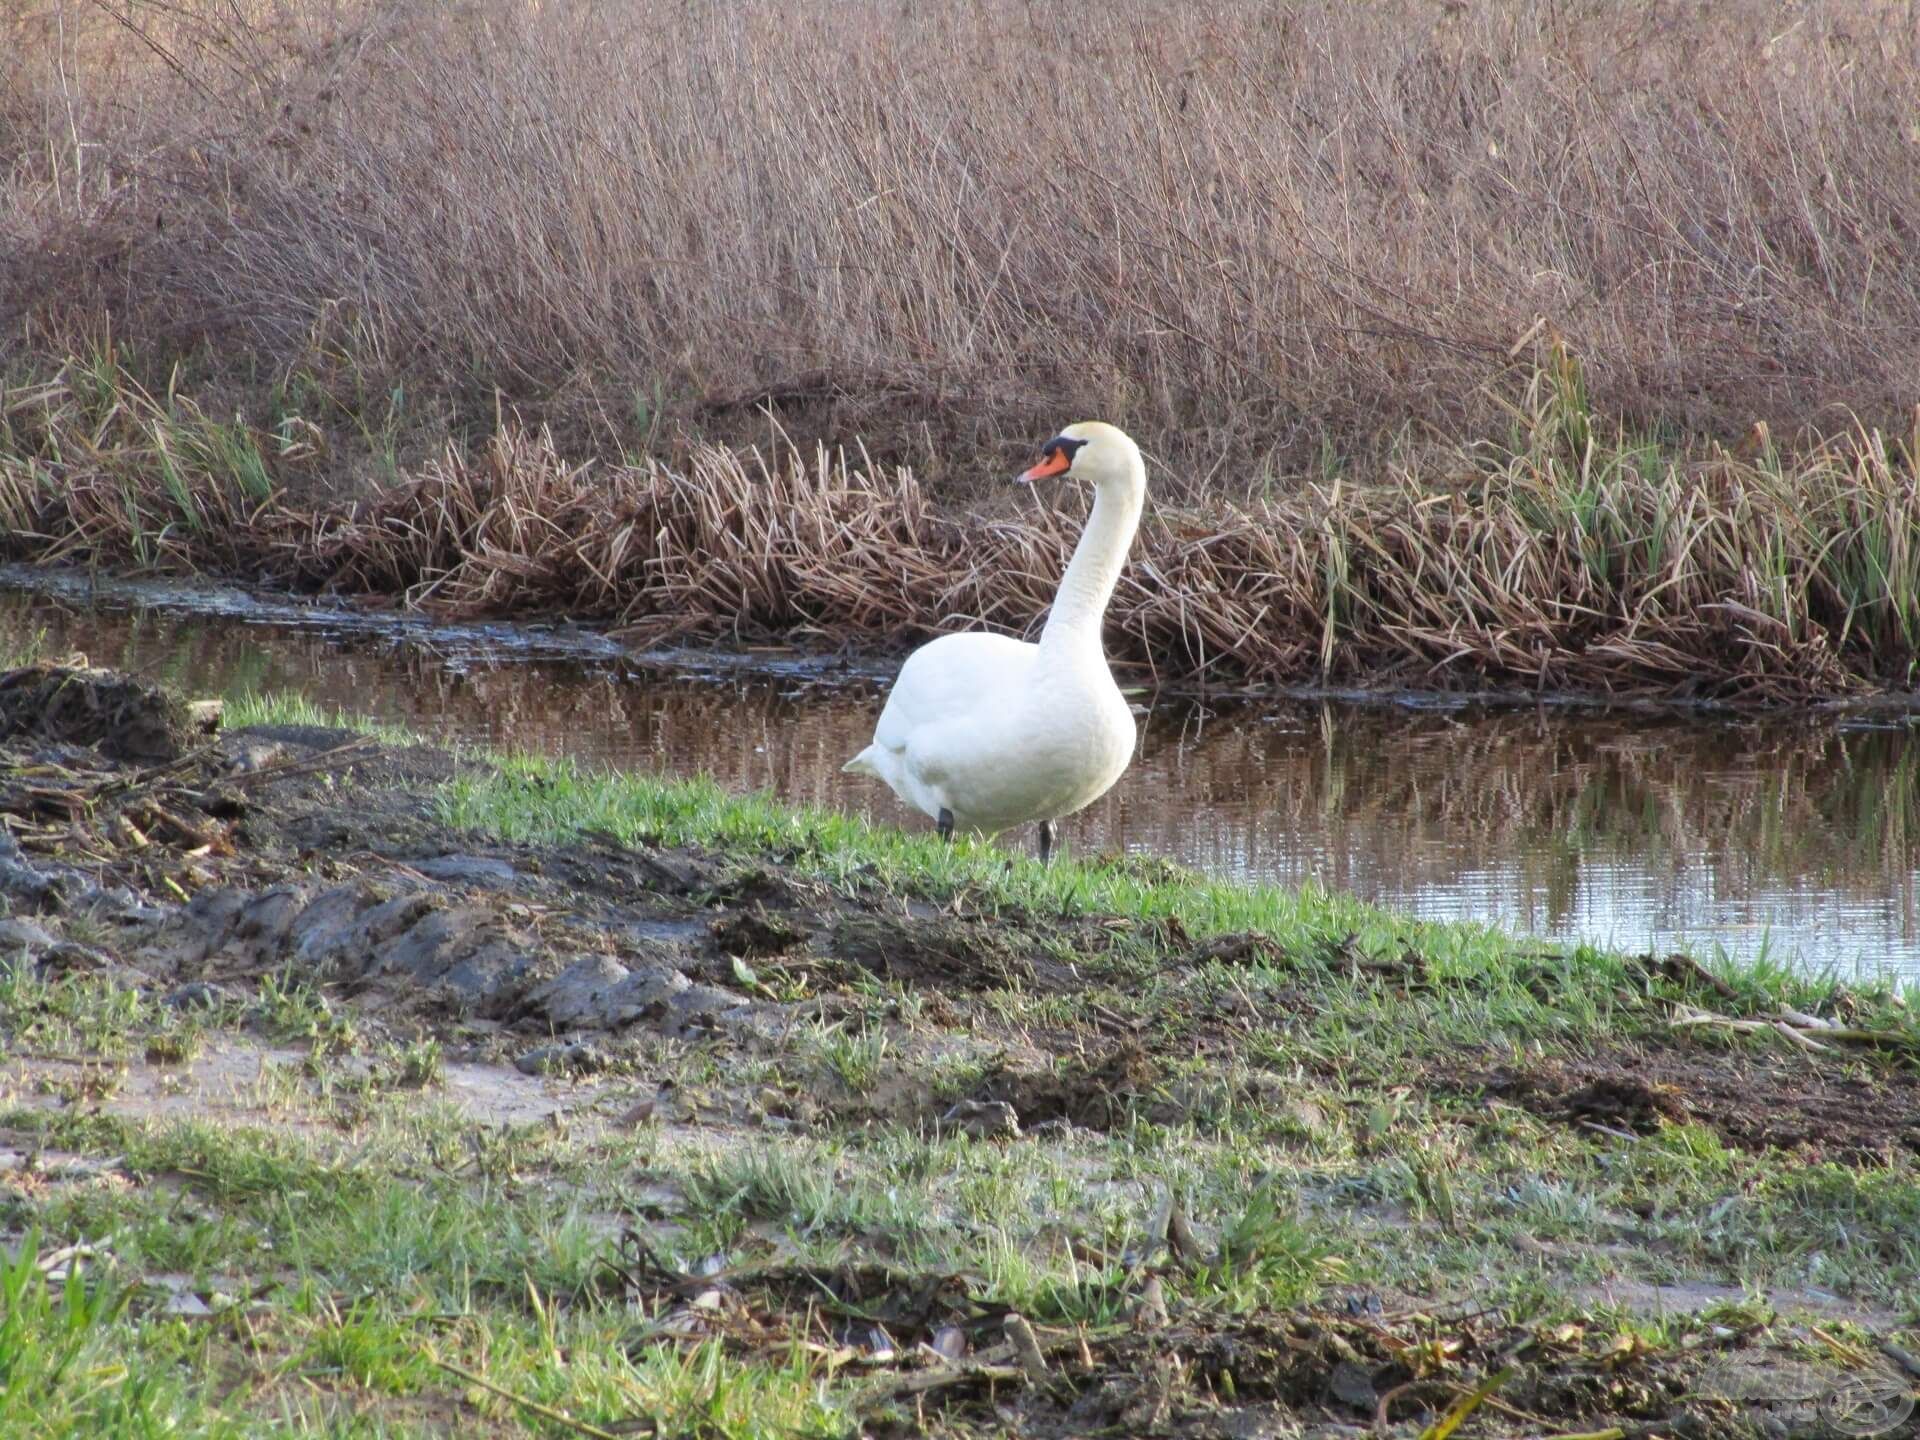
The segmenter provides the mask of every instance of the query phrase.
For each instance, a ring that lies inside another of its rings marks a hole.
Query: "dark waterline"
[[[1907,720],[1827,717],[1749,720],[1575,709],[1416,708],[1347,702],[1272,702],[1224,707],[1163,698],[1146,706],[1137,763],[1114,793],[1062,827],[1066,844],[1084,851],[1118,848],[1172,858],[1227,878],[1320,883],[1426,918],[1479,920],[1555,938],[1581,937],[1634,950],[1721,946],[1741,958],[1766,953],[1816,970],[1920,976],[1920,756]],[[198,695],[284,689],[452,742],[562,753],[630,768],[710,773],[726,785],[917,826],[876,783],[839,774],[840,763],[866,741],[884,689],[884,666],[831,663],[777,651],[626,656],[606,637],[559,628],[435,625],[376,614],[255,600],[234,591],[85,582],[0,570],[0,647],[40,634],[51,652],[74,651]]]

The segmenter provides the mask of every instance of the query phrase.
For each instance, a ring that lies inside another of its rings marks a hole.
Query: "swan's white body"
[[[915,651],[901,669],[878,722],[873,742],[843,768],[879,778],[903,801],[938,821],[946,811],[956,828],[992,834],[1025,823],[1050,821],[1077,811],[1110,789],[1131,762],[1136,736],[1134,719],[1104,659],[1101,623],[1138,525],[1144,499],[1145,469],[1134,443],[1115,427],[1089,422],[1068,427],[1059,439],[1077,447],[1059,472],[1094,483],[1096,501],[1037,645],[978,631],[940,637]],[[1051,836],[1043,832],[1043,855]]]

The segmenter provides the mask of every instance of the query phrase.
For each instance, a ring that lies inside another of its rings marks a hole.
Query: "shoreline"
[[[1467,445],[1363,483],[1314,481],[1272,498],[1186,511],[1152,505],[1106,621],[1110,656],[1164,685],[1305,695],[1407,687],[1535,699],[1542,694],[1766,709],[1849,701],[1912,707],[1920,693],[1920,548],[1910,545],[1915,482],[1910,459],[1878,434],[1834,437],[1800,452],[1659,451],[1621,432],[1603,445],[1591,415],[1568,416],[1573,399],[1536,384],[1536,411],[1508,445]],[[339,499],[321,446],[288,447],[242,418],[216,422],[184,395],[155,402],[109,355],[83,373],[18,393],[0,452],[0,557],[222,579],[474,621],[559,614],[601,626],[632,645],[764,641],[894,650],[953,627],[1026,633],[1046,611],[1084,517],[1080,496],[1050,493],[1018,517],[957,511],[932,499],[909,470],[871,465],[823,447],[809,454],[694,446],[683,463],[563,457],[547,433],[506,429]]]
[[[288,1375],[404,1432],[421,1406],[507,1428],[531,1400],[607,1430],[639,1418],[668,1433],[724,1402],[740,1433],[907,1433],[931,1420],[954,1438],[1130,1425],[1151,1375],[1192,1435],[1283,1424],[1330,1438],[1382,1405],[1428,1426],[1461,1394],[1502,1376],[1473,1433],[1501,1437],[1625,1428],[1699,1437],[1764,1431],[1780,1374],[1814,1402],[1919,1341],[1920,993],[1520,940],[1476,925],[1419,923],[1328,893],[1224,885],[1149,859],[1033,861],[684,781],[502,755],[449,755],[400,732],[331,728],[270,697],[235,704],[211,738],[121,676],[38,667],[0,679],[0,705],[40,684],[100,697],[0,746],[0,814],[13,841],[0,996],[0,1150],[40,1156],[32,1189],[0,1176],[11,1266],[81,1253],[84,1292],[123,1299],[78,1322],[55,1293],[14,1322],[124,1377],[85,1385],[36,1370],[0,1398],[94,1435],[132,1382],[185,1432],[269,1413]],[[1408,1348],[1437,1345],[1449,1387],[1405,1391]],[[174,736],[133,763],[108,752]],[[48,796],[94,796],[71,820]]]
[[[83,605],[237,619],[243,623],[318,628],[387,636],[401,642],[454,640],[536,658],[618,667],[773,678],[799,674],[815,684],[865,686],[888,681],[911,646],[809,650],[803,644],[730,647],[723,641],[641,649],[626,648],[613,631],[562,617],[502,615],[474,621],[447,621],[428,611],[401,611],[355,598],[303,595],[208,574],[93,574],[68,564],[48,566],[20,559],[0,562],[0,592],[51,595]],[[1552,709],[1739,720],[1809,717],[1902,717],[1920,713],[1920,689],[1753,704],[1628,692],[1532,692],[1517,688],[1459,689],[1350,685],[1148,684],[1152,668],[1141,661],[1115,661],[1114,668],[1124,687],[1183,701],[1257,705],[1264,701],[1327,703],[1423,711]]]

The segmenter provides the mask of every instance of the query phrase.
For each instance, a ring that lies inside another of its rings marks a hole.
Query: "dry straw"
[[[1920,35],[1913,6],[1884,0],[1574,3],[1563,0],[1250,0],[876,5],[764,0],[475,0],[455,6],[416,0],[118,0],[24,7],[0,25],[0,357],[24,344],[63,353],[104,315],[160,369],[185,354],[226,387],[298,380],[362,416],[395,396],[484,427],[497,392],[555,430],[568,454],[611,453],[675,431],[739,441],[765,400],[801,440],[863,438],[882,461],[909,460],[940,493],[1070,417],[1120,422],[1172,467],[1161,488],[1235,495],[1375,449],[1404,428],[1471,440],[1504,423],[1484,384],[1541,315],[1586,358],[1607,413],[1731,440],[1758,418],[1775,429],[1899,426],[1920,385]]]
[[[1900,445],[1868,430],[1783,460],[1759,431],[1745,459],[1718,449],[1692,459],[1596,434],[1576,363],[1559,351],[1512,414],[1517,444],[1458,452],[1445,469],[1395,470],[1381,485],[1313,484],[1281,499],[1193,514],[1162,506],[1151,512],[1109,618],[1116,653],[1180,682],[1499,685],[1777,702],[1911,683],[1920,645],[1920,504],[1912,434]],[[295,439],[213,421],[183,397],[153,398],[104,361],[70,365],[59,381],[0,393],[0,516],[16,553],[43,559],[221,571],[467,616],[562,612],[627,628],[637,639],[803,637],[892,643],[963,624],[1029,633],[1045,611],[1082,520],[1076,503],[987,519],[933,505],[908,471],[828,451],[695,449],[685,466],[569,464],[546,433],[507,426],[472,453],[453,446],[418,471],[361,499],[317,506],[258,488],[324,462]]]

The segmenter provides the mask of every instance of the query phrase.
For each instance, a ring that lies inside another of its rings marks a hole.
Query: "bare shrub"
[[[16,59],[0,78],[0,348],[61,350],[106,323],[160,372],[187,354],[234,386],[304,378],[354,417],[401,391],[445,423],[490,433],[498,394],[555,425],[568,446],[673,447],[751,433],[768,404],[798,438],[865,438],[878,460],[914,460],[937,488],[1076,415],[1115,419],[1170,463],[1161,487],[1233,494],[1387,453],[1394,435],[1477,438],[1507,424],[1488,387],[1539,319],[1588,359],[1596,403],[1638,426],[1735,436],[1758,418],[1777,431],[1894,423],[1920,390],[1920,40],[1911,6],[1864,0],[1686,6],[1537,0],[1231,3],[881,5],[483,0],[250,0],[47,2],[0,25]]]

